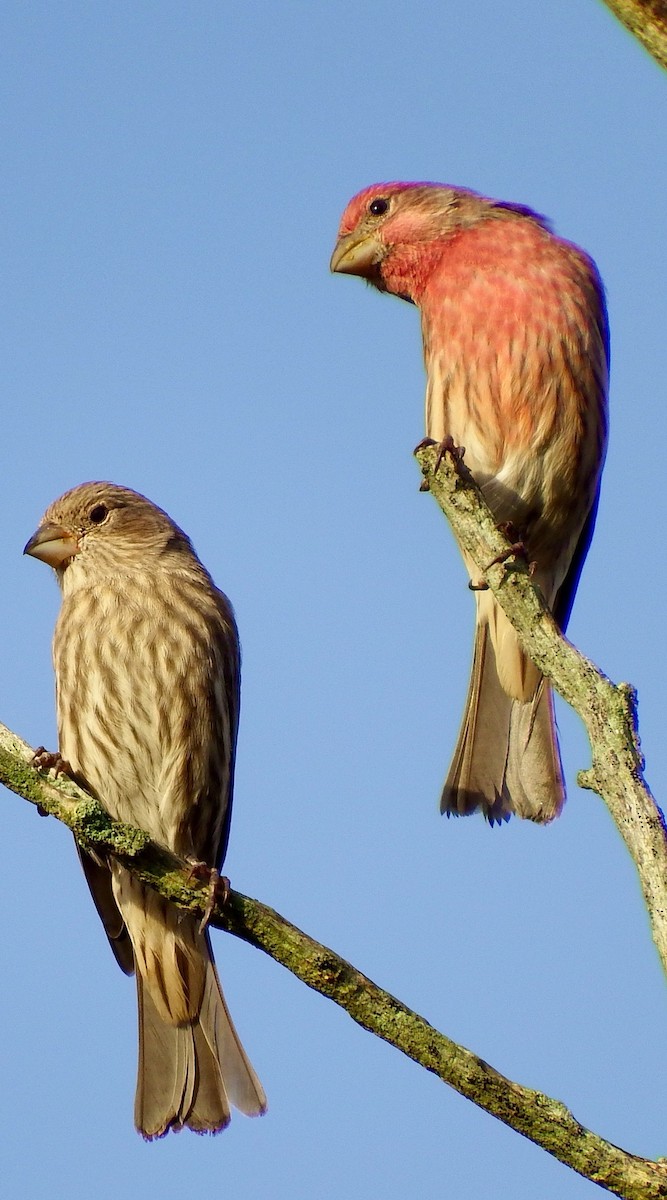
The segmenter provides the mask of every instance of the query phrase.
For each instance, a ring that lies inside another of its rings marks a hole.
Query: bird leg
[[[221,876],[215,867],[211,867],[203,861],[189,861],[188,882],[195,878],[208,884],[208,895],[199,929],[202,934],[205,930],[217,903],[223,906],[227,903],[231,889],[229,879],[225,876]]]

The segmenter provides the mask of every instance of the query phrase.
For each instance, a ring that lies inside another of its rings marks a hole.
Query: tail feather
[[[226,1093],[234,1107],[248,1116],[260,1115],[266,1110],[267,1104],[264,1090],[246,1054],[226,1004],[213,958],[210,949],[210,942],[206,933],[207,951],[209,955],[206,984],[199,1020],[201,1029],[215,1061],[220,1064]]]
[[[552,689],[543,677],[535,698],[531,703],[512,702],[506,782],[515,815],[541,823],[547,823],[559,815],[565,801],[565,785],[556,729]]]
[[[532,700],[522,702],[509,696],[500,682],[495,652],[488,624],[477,623],[471,677],[462,724],[452,762],[442,793],[441,810],[449,815],[466,815],[480,808],[491,824],[508,819],[513,814],[542,823],[552,820],[562,809],[565,792],[553,710],[553,701],[550,686],[542,679]]]
[[[137,991],[139,1026],[139,1044],[138,1071],[134,1118],[136,1128],[147,1139],[161,1137],[172,1127],[177,1129],[185,1125],[194,1105],[197,1076],[195,1061],[195,1043],[191,1026],[180,1027],[168,1024],[162,1019],[141,974],[137,973]],[[223,1129],[230,1119],[229,1106],[224,1102],[216,1107],[210,1106],[208,1116],[211,1128]]]
[[[490,823],[507,819],[512,811],[504,783],[508,751],[511,703],[499,683],[495,666],[495,658],[487,625],[477,625],[472,668],[462,724],[453,758],[441,797],[441,811],[454,815],[467,815],[480,807]]]
[[[139,1051],[135,1115],[136,1128],[148,1139],[161,1137],[171,1128],[189,1127],[197,1132],[218,1132],[229,1123],[232,1105],[249,1115],[259,1115],[266,1110],[266,1096],[240,1041],[225,1002],[213,958],[208,932],[201,933],[198,920],[181,912],[117,864],[112,867],[114,899],[131,939],[137,984]]]
[[[244,1051],[225,1002],[213,960],[209,957],[201,1009],[193,1020],[179,1024],[168,1023],[163,1018],[143,978],[137,973],[137,988],[139,1019],[139,1058],[134,1124],[147,1140],[163,1136],[170,1128],[177,1129],[187,1126],[196,1132],[219,1132],[230,1122],[232,1104],[249,1116],[262,1114],[266,1109],[265,1093]],[[210,949],[202,937],[207,955]]]

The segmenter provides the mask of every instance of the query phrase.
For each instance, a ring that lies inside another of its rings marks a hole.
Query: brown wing
[[[217,846],[212,859],[219,871],[223,864],[228,844],[232,809],[236,750],[240,710],[240,678],[241,656],[239,637],[232,607],[224,593],[218,592],[216,598],[225,629],[221,642],[223,670],[223,685],[224,707],[222,719],[228,721],[230,734],[230,753],[224,817]]]
[[[98,861],[77,845],[80,861],[98,914],[102,922],[112,950],[117,961],[123,972],[129,975],[134,973],[134,956],[129,935],[113,894],[111,872],[105,864]]]
[[[556,596],[553,607],[553,615],[561,630],[565,632],[570,617],[575,595],[577,589],[583,566],[593,535],[600,495],[600,486],[598,485],[596,496],[581,533],[567,574]]]
[[[106,863],[84,850],[79,844],[75,842],[77,851],[92,898],[117,962],[124,973],[130,975],[134,973],[134,956],[130,939],[123,919],[114,897],[110,870]],[[79,774],[71,772],[70,776],[83,789],[95,794],[85,779]]]
[[[226,596],[216,589],[213,594],[215,605],[210,632],[214,655],[207,671],[204,723],[205,735],[208,742],[208,756],[207,783],[195,799],[188,820],[191,842],[196,854],[202,861],[221,869],[228,844],[232,807],[235,760],[240,701],[240,648],[237,629],[232,607]]]
[[[602,471],[606,449],[607,433],[607,391],[610,361],[610,335],[603,283],[592,260],[587,259],[590,285],[592,290],[591,305],[594,312],[597,337],[593,339],[591,351],[597,397],[598,426],[596,431],[598,440],[598,472]],[[554,616],[563,632],[567,627],[582,569],[593,536],[600,496],[599,473],[598,484],[593,502],[583,527],[567,574],[559,590],[553,605]]]

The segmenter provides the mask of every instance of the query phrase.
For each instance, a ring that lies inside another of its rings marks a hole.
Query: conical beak
[[[361,235],[357,230],[349,234],[341,236],[338,240],[330,262],[330,268],[332,272],[365,276],[377,274],[375,270],[384,257],[385,248],[374,232]]]
[[[60,526],[50,523],[45,523],[39,527],[26,544],[23,553],[36,558],[55,568],[59,567],[79,552],[78,540],[74,534]]]

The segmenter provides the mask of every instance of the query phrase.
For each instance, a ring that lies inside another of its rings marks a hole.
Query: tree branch
[[[658,63],[667,70],[667,0],[604,0],[607,6],[624,26],[635,36]]]
[[[581,1126],[561,1102],[510,1081],[481,1059],[434,1029],[431,1025],[330,950],[296,928],[269,907],[233,891],[223,907],[216,906],[210,922],[265,952],[306,984],[343,1007],[360,1026],[389,1043],[469,1099],[585,1177],[626,1200],[667,1200],[667,1165],[631,1155]],[[113,855],[147,884],[186,910],[202,915],[208,902],[208,885],[190,877],[187,864],[154,843],[140,830],[112,821],[93,798],[64,776],[55,779],[31,766],[33,749],[0,724],[0,783],[65,823],[85,848]]]
[[[466,466],[448,452],[434,475],[438,447],[419,446],[415,453],[425,478],[422,489],[430,490],[452,527],[458,542],[471,556],[519,635],[523,647],[565,700],[577,711],[586,728],[592,748],[593,766],[578,775],[579,785],[597,792],[604,799],[637,868],[655,943],[667,972],[667,830],[663,816],[645,780],[637,726],[636,691],[628,684],[614,684],[561,634],[524,562],[514,557],[502,564],[487,566],[510,547],[505,537],[500,533],[481,492]]]

